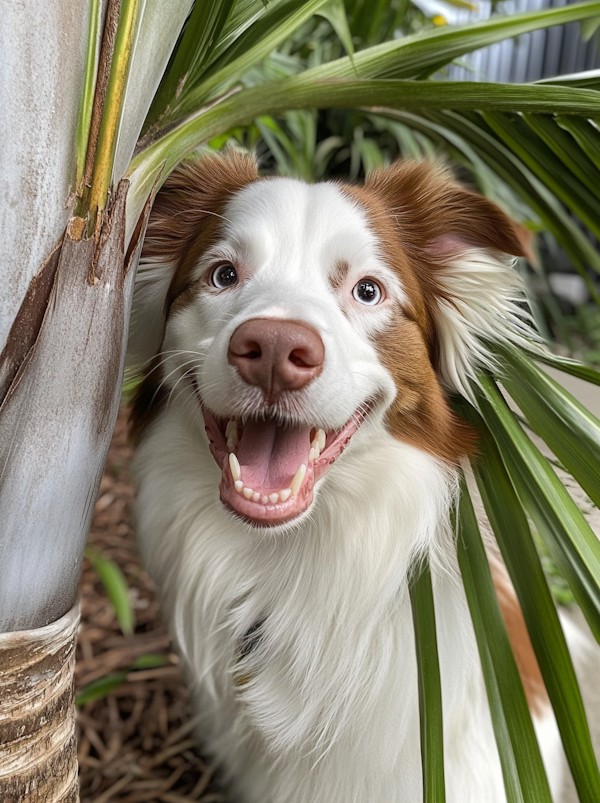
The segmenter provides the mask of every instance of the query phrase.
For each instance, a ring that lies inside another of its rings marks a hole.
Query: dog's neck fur
[[[153,425],[136,456],[135,469],[141,487],[137,507],[143,557],[163,593],[163,601],[197,696],[212,749],[234,779],[249,780],[246,763],[259,762],[263,770],[250,800],[301,801],[414,801],[420,799],[421,773],[419,751],[417,686],[408,582],[416,559],[425,552],[431,555],[438,615],[439,644],[446,718],[452,725],[446,741],[449,755],[456,751],[455,736],[471,751],[472,762],[460,762],[461,771],[448,778],[450,800],[479,803],[482,798],[468,797],[469,773],[489,774],[489,803],[502,800],[492,790],[502,784],[465,604],[453,560],[447,513],[455,488],[455,475],[434,458],[366,427],[358,433],[345,457],[329,471],[328,504],[317,497],[309,517],[283,537],[256,533],[224,512],[217,493],[219,471],[210,458],[207,439],[200,427],[190,428],[190,407],[182,398]],[[313,793],[298,785],[298,773],[312,777]],[[244,636],[251,630],[250,649],[245,648]],[[157,463],[158,453],[168,457]]]

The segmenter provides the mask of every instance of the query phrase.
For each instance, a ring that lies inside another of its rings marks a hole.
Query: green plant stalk
[[[423,803],[444,803],[445,799],[442,696],[436,633],[435,610],[430,570],[428,561],[424,561],[418,568],[418,574],[410,584],[410,593],[413,619],[418,676],[418,688],[420,719],[420,731],[423,786]]]
[[[473,470],[489,520],[515,589],[550,700],[552,704],[569,764],[582,801],[590,803],[600,798],[600,780],[580,691],[571,658],[557,613],[529,527],[528,521],[513,485],[519,478],[510,477],[494,438],[477,412],[464,400],[457,405],[459,413],[477,428],[480,440],[479,458],[473,462]]]
[[[89,200],[90,223],[92,227],[96,213],[106,207],[108,200],[108,192],[111,185],[114,158],[132,54],[135,43],[135,37],[145,0],[122,0],[110,73],[107,86],[95,158]]]
[[[78,188],[83,178],[93,105],[97,66],[98,48],[99,0],[90,0],[88,34],[83,88],[77,123],[77,132],[76,185]]]
[[[476,637],[504,779],[508,803],[551,803],[550,792],[523,686],[499,606],[487,557],[464,477],[461,482],[460,500],[457,519],[458,530],[457,555]]]

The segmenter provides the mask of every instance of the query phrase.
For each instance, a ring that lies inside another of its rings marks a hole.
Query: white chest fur
[[[160,588],[164,608],[194,689],[201,717],[200,736],[227,773],[239,800],[254,803],[414,803],[422,798],[416,672],[411,612],[407,587],[408,573],[415,556],[427,550],[432,560],[444,702],[448,803],[501,803],[505,798],[469,616],[454,565],[446,521],[455,479],[434,459],[364,425],[347,452],[323,480],[315,503],[300,524],[284,533],[261,532],[235,520],[223,509],[218,496],[219,470],[210,456],[203,430],[177,404],[162,415],[147,434],[136,456],[138,535],[145,563]],[[262,622],[250,642],[244,648],[244,635]]]

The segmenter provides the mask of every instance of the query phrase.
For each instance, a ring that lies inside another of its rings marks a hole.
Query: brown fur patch
[[[330,286],[335,290],[339,290],[344,285],[350,269],[350,266],[347,261],[342,260],[335,263],[334,269],[329,278]]]
[[[521,677],[526,697],[532,714],[540,716],[549,703],[543,680],[520,607],[513,588],[504,566],[499,560],[492,557],[490,561],[495,587],[501,611]]]
[[[232,150],[224,154],[213,154],[181,164],[169,177],[155,199],[148,226],[142,258],[165,263],[165,270],[171,270],[174,262],[176,267],[166,299],[167,317],[188,305],[193,299],[191,276],[200,256],[218,237],[223,222],[221,217],[226,205],[235,193],[252,182],[259,180],[256,163],[252,157]],[[163,394],[159,390],[163,376],[159,361],[153,359],[131,404],[130,423],[131,437],[137,442],[164,402]]]
[[[454,303],[439,277],[445,266],[462,250],[472,246],[488,248],[514,255],[523,255],[528,251],[529,233],[511,220],[491,202],[457,184],[445,168],[428,162],[399,162],[388,168],[372,173],[364,187],[346,187],[343,191],[365,209],[372,228],[381,243],[382,256],[387,265],[397,273],[410,301],[398,313],[392,326],[375,344],[380,357],[392,375],[398,388],[398,395],[388,415],[388,427],[394,436],[452,462],[475,451],[475,436],[473,430],[452,412],[437,378],[440,348],[435,326],[435,306],[441,299]]]

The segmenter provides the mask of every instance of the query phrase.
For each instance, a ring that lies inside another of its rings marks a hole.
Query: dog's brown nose
[[[276,398],[282,390],[296,390],[304,387],[319,375],[322,370],[325,352],[323,343],[319,335],[307,325],[299,322],[277,319],[257,318],[246,321],[237,328],[230,339],[228,355],[228,362],[236,367],[244,381],[262,388],[268,398]]]

